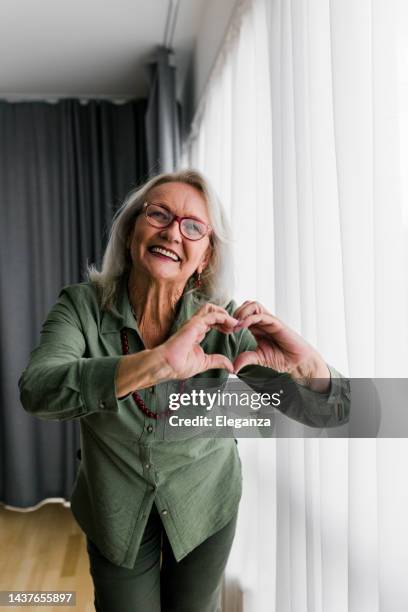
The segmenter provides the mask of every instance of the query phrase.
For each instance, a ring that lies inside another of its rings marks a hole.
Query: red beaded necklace
[[[140,395],[135,390],[132,394],[133,399],[138,407],[147,417],[151,418],[156,419],[170,415],[173,412],[169,407],[165,412],[161,413],[157,413],[150,410],[146,405],[144,401]],[[129,346],[127,332],[124,327],[121,332],[122,351],[124,355],[129,355]],[[180,382],[179,390],[180,394],[184,388],[185,381]]]

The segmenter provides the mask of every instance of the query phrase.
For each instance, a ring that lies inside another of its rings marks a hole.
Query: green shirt
[[[166,419],[147,418],[136,405],[131,395],[118,399],[115,390],[115,373],[122,354],[120,330],[127,327],[130,353],[144,350],[143,342],[131,310],[127,289],[127,279],[123,278],[116,302],[117,314],[101,310],[96,289],[91,282],[64,287],[42,326],[40,345],[32,351],[29,362],[19,379],[20,397],[25,410],[43,419],[59,420],[80,419],[82,460],[76,477],[71,498],[71,510],[81,528],[111,562],[127,568],[133,568],[153,502],[157,506],[175,557],[179,561],[211,535],[226,525],[238,508],[242,490],[241,463],[234,438],[205,438],[195,435],[176,441]],[[291,412],[290,406],[285,409],[286,414],[305,424],[316,426],[308,408],[323,415],[325,426],[340,425],[349,419],[349,383],[329,365],[332,378],[330,392],[323,395],[299,386],[304,402],[304,410]],[[232,360],[242,351],[252,349],[257,343],[248,328],[227,336],[212,328],[200,344],[207,353],[223,353]],[[193,293],[183,293],[171,333],[175,332],[199,307]],[[138,392],[153,412],[166,403],[167,382]],[[240,379],[286,376],[258,366],[248,366],[239,372]],[[225,381],[229,375],[224,369],[202,374]],[[225,307],[231,315],[238,305],[232,300]]]

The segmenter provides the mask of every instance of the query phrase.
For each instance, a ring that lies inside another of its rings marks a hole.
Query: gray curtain
[[[22,508],[34,505],[46,498],[55,497],[69,498],[77,468],[76,450],[80,447],[78,422],[42,421],[25,412],[19,401],[17,382],[31,351],[38,342],[42,322],[63,286],[84,280],[83,274],[86,261],[100,263],[112,215],[127,191],[148,178],[145,130],[146,99],[118,105],[109,102],[91,101],[85,105],[73,99],[51,104],[44,102],[0,102],[0,280],[1,284],[0,303],[1,348],[0,377],[0,502]]]
[[[181,116],[181,107],[176,98],[176,74],[175,69],[171,64],[171,52],[164,47],[158,47],[155,60],[147,67],[150,84],[149,91],[148,106],[146,116],[146,126],[148,165],[150,177],[162,172],[171,172],[177,170],[180,158],[181,146],[180,142]]]

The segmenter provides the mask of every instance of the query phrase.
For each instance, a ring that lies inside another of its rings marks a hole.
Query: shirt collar
[[[101,333],[109,333],[118,332],[124,327],[133,329],[140,335],[136,320],[133,315],[128,293],[128,275],[125,275],[119,282],[114,311],[104,311],[101,323]],[[176,317],[171,328],[170,335],[174,334],[181,326],[188,319],[195,313],[199,306],[199,304],[193,292],[189,291],[190,287],[188,282],[178,304]]]

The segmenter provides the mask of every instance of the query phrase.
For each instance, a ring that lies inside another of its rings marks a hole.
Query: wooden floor
[[[23,512],[6,509],[0,503],[0,591],[76,591],[76,606],[20,606],[6,607],[0,606],[0,610],[15,610],[39,612],[68,612],[72,610],[78,612],[95,612],[93,601],[93,586],[89,571],[89,560],[86,548],[86,539],[73,517],[70,509],[59,503],[45,503],[37,509]],[[242,612],[242,594],[236,585],[231,584],[226,590],[224,584],[222,611]]]
[[[85,536],[75,521],[70,510],[59,503],[46,503],[37,509],[29,512],[19,512],[6,509],[0,505],[0,590],[6,591],[26,590],[41,590],[76,591],[76,606],[34,606],[0,607],[0,610],[26,610],[56,612],[75,610],[79,612],[94,612],[92,582],[89,572],[89,561],[87,553]]]

